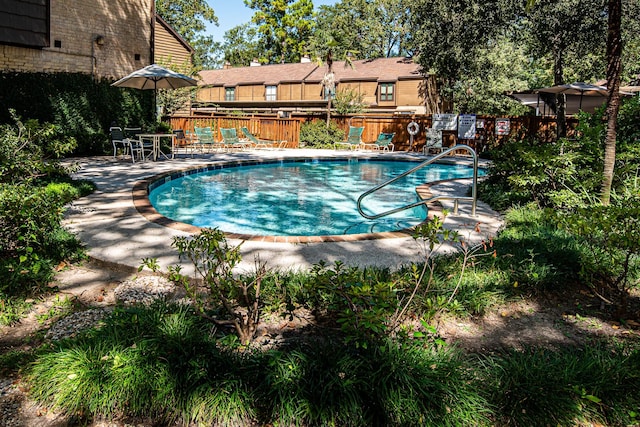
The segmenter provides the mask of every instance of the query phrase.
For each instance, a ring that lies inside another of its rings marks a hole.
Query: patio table
[[[175,134],[171,133],[149,133],[145,134],[139,134],[138,137],[142,143],[143,140],[152,140],[152,149],[151,156],[155,162],[162,155],[165,159],[169,160],[170,158],[167,154],[162,151],[160,144],[162,138],[171,138],[171,144],[172,150],[171,159],[174,159]]]

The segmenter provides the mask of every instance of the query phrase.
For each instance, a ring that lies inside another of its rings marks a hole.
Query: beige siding
[[[235,90],[235,101],[260,101],[265,99],[265,89],[264,85],[260,84],[261,85],[245,85],[237,86]]]
[[[302,83],[283,83],[278,86],[278,100],[302,100]]]
[[[396,87],[396,105],[400,106],[404,106],[419,105],[422,103],[422,97],[420,95],[421,90],[420,87],[424,85],[423,81],[413,80],[402,80],[397,82]]]
[[[320,83],[314,84],[309,83],[304,85],[304,89],[303,98],[305,100],[323,100],[322,91],[322,87]]]
[[[171,34],[163,25],[156,24],[155,29],[155,62],[167,65],[177,69],[183,68],[191,64],[191,52]]]
[[[75,72],[91,74],[97,77],[119,78],[150,63],[150,44],[151,36],[152,0],[51,0],[50,26],[51,46],[43,49],[30,49],[12,46],[0,45],[0,69],[12,71],[33,72]],[[96,43],[97,36],[102,36],[104,41],[101,46]],[[61,41],[61,48],[53,47],[56,40]],[[140,56],[140,60],[135,60],[136,53]]]
[[[377,103],[377,82],[361,82],[360,85],[360,92],[364,95],[363,100],[364,103],[369,105]]]
[[[224,87],[207,87],[205,88],[201,88],[197,91],[196,96],[196,100],[202,102],[216,102],[224,100]]]

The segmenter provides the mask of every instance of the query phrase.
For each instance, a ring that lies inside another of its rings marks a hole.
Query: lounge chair
[[[216,149],[220,148],[221,145],[215,141],[211,127],[194,127],[194,131],[196,136],[197,142],[193,142],[201,152],[210,152]]]
[[[431,128],[427,128],[425,132],[426,134],[426,143],[423,149],[423,154],[428,154],[432,151],[439,153],[443,151],[442,134],[442,130],[435,129]]]
[[[250,147],[251,143],[247,141],[241,141],[237,135],[237,132],[235,128],[220,128],[222,139],[222,146],[224,150],[230,151],[236,149],[244,150]]]
[[[256,137],[249,131],[247,127],[241,127],[241,131],[245,136],[254,146],[254,148],[277,148],[282,148],[286,145],[287,141],[285,140],[280,141],[274,140],[268,140],[260,139]]]
[[[345,146],[352,150],[358,148],[362,143],[361,138],[364,128],[365,127],[356,127],[350,126],[348,135],[346,141],[336,142],[334,143],[336,150],[340,146],[344,145]]]
[[[130,155],[133,163],[135,163],[136,156],[137,156],[144,161],[144,152],[140,140],[131,139],[126,137],[121,127],[112,127],[109,129],[110,133],[110,137],[114,150],[114,159],[116,158],[118,150],[122,150],[123,155],[126,156]]]
[[[371,142],[363,143],[361,145],[364,150],[369,148],[373,150],[394,151],[394,145],[392,141],[396,133],[380,133],[378,137],[375,141]]]

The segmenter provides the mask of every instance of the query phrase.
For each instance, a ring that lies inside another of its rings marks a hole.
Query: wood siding
[[[4,43],[14,45],[28,47],[41,48],[49,46],[49,6],[50,0],[4,0],[0,2],[0,43]]]
[[[183,44],[166,28],[160,23],[158,23],[155,28],[155,62],[159,62],[178,69],[190,66],[192,62],[192,58],[191,51]]]

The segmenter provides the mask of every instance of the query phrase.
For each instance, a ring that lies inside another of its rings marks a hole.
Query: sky
[[[218,19],[219,27],[211,24],[207,28],[208,34],[213,36],[215,41],[223,42],[224,32],[236,26],[249,22],[254,12],[254,11],[246,7],[243,0],[207,0],[208,5],[213,8]],[[332,5],[338,2],[338,0],[313,0],[313,3],[316,8],[322,5]]]

